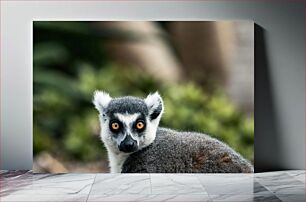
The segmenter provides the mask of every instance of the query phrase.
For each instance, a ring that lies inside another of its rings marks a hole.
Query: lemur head
[[[147,146],[153,142],[155,138],[158,125],[164,109],[162,99],[158,93],[150,94],[144,99],[129,96],[117,98],[113,98],[107,93],[100,91],[95,91],[93,102],[96,108],[99,112],[101,131],[101,137],[106,147],[116,153],[124,152],[125,153],[130,153],[141,149]]]

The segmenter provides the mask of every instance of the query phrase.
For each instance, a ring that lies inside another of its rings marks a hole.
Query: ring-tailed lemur
[[[253,172],[253,166],[239,154],[222,142],[216,139],[204,134],[192,132],[180,132],[168,129],[158,127],[162,115],[164,110],[163,101],[158,93],[150,94],[144,99],[129,96],[117,98],[111,98],[107,93],[100,91],[95,91],[93,102],[99,113],[101,132],[101,138],[107,148],[111,172],[114,173],[139,173],[137,172],[146,173],[235,173],[239,172],[248,173]]]

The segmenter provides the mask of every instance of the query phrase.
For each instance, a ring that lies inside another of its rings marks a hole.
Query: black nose
[[[124,140],[120,143],[119,148],[120,151],[128,153],[136,151],[138,149],[137,142],[133,139],[132,138],[130,135],[127,135]]]

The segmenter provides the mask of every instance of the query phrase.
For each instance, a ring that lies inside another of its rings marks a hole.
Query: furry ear
[[[93,100],[93,104],[94,104],[96,109],[98,110],[101,115],[103,115],[103,114],[109,103],[112,99],[108,93],[101,91],[95,91],[94,94]]]
[[[148,108],[149,112],[150,120],[153,120],[157,118],[160,118],[164,110],[163,101],[161,97],[158,92],[153,93],[155,94],[149,94],[144,100]]]

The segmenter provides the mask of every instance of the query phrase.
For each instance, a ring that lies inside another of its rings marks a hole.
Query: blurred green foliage
[[[98,114],[91,102],[93,93],[97,89],[104,90],[110,93],[113,97],[127,95],[131,95],[144,97],[149,93],[158,90],[164,99],[165,111],[160,126],[182,130],[204,132],[224,141],[248,159],[253,161],[254,128],[254,120],[241,113],[229,101],[221,90],[208,94],[203,89],[191,82],[181,83],[163,83],[153,78],[147,74],[132,67],[119,66],[108,59],[103,48],[103,37],[97,37],[87,23],[57,22],[34,22],[34,101],[33,105],[34,111],[34,156],[41,151],[47,151],[64,159],[86,161],[100,160],[105,157],[105,149],[98,135],[99,129]],[[90,42],[85,43],[86,39]]]

